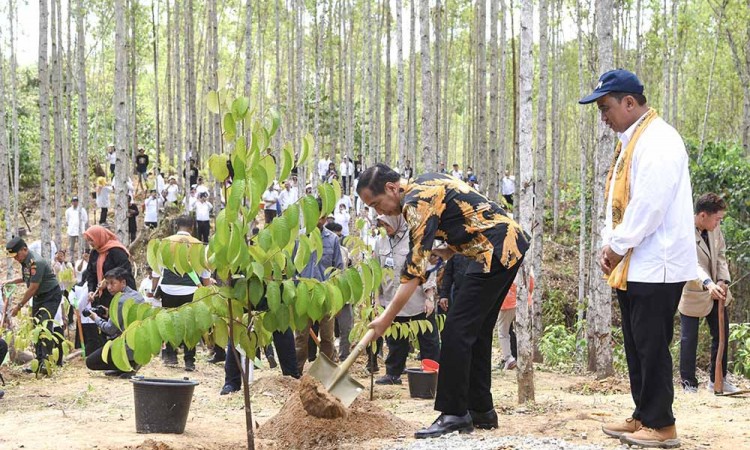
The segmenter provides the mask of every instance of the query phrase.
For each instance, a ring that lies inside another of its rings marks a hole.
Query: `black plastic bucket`
[[[185,428],[195,386],[200,383],[186,378],[181,380],[135,377],[131,379],[134,389],[134,394],[136,429],[137,433],[169,433],[182,434]]]
[[[435,399],[438,379],[438,373],[434,371],[424,371],[420,368],[410,368],[406,370],[410,394],[411,398]]]

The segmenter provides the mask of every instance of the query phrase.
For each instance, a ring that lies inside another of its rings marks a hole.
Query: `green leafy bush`
[[[729,363],[734,373],[750,379],[750,323],[743,323],[739,324],[730,324],[730,334],[729,338],[730,346],[734,348],[731,359]]]

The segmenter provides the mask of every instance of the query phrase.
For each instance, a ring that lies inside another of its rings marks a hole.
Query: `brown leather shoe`
[[[613,437],[619,438],[625,433],[633,433],[639,430],[642,426],[640,421],[631,417],[619,422],[612,423],[606,424],[602,426],[602,431],[607,435]]]
[[[635,445],[643,447],[664,448],[676,448],[680,446],[680,442],[677,437],[676,428],[674,425],[656,429],[643,426],[638,431],[631,433],[625,433],[620,437],[620,441],[625,444],[631,445]]]

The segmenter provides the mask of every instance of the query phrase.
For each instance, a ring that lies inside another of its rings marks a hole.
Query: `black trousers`
[[[696,355],[697,349],[700,318],[688,316],[680,314],[681,324],[680,357],[680,373],[683,384],[688,386],[697,387],[698,383],[696,376]],[[712,339],[710,365],[708,369],[711,382],[715,382],[715,365],[720,338],[719,333],[718,302],[714,302],[712,310],[705,318],[708,325]],[[724,326],[725,330],[724,337],[724,352],[722,356],[722,368],[724,378],[727,374],[729,323],[728,314],[725,307],[724,318]]]
[[[441,368],[439,372],[435,409],[449,415],[464,415],[469,409],[485,413],[494,407],[490,390],[491,384],[491,362],[494,328],[501,305],[513,282],[521,262],[508,269],[501,265],[497,256],[493,256],[490,273],[466,273],[462,286],[448,312],[443,332],[443,339],[440,355]]]
[[[54,332],[54,325],[52,321],[62,299],[62,291],[58,288],[54,290],[34,297],[32,309],[32,314],[35,320],[36,324],[44,324],[50,332]],[[36,358],[40,363],[52,353],[52,349],[56,346],[56,339],[51,340],[40,338],[35,345]]]
[[[0,364],[4,361],[6,356],[8,352],[8,346],[6,342],[1,337],[0,339]]]
[[[277,211],[274,209],[264,209],[264,212],[265,224],[268,225],[272,222],[277,215]]]
[[[108,208],[101,208],[100,213],[99,224],[103,224],[107,222],[107,220]]]
[[[172,295],[162,292],[161,295],[162,307],[169,308],[177,307],[193,301],[193,294],[185,295]],[[179,345],[184,351],[184,358],[185,362],[195,362],[196,348],[188,348],[184,342]],[[173,347],[170,343],[166,343],[165,348],[163,351],[165,358],[172,359],[177,359],[177,349]]]
[[[210,231],[210,221],[196,221],[197,225],[198,239],[205,243],[209,243],[208,242]]]
[[[513,195],[514,194],[509,194],[511,195],[503,195],[504,198],[508,204],[512,206],[514,204]]]
[[[86,355],[89,355],[103,346],[106,341],[106,339],[96,324],[90,323],[81,324],[81,328],[83,336],[83,341],[86,351]],[[76,329],[75,342],[75,348],[81,348],[81,344],[79,334]]]
[[[644,426],[657,429],[673,425],[675,421],[672,409],[674,394],[672,378],[672,359],[669,349],[673,334],[673,321],[685,282],[675,283],[645,283],[628,281],[627,291],[617,290],[617,295],[622,317],[622,328],[632,396],[635,404],[635,408],[632,417],[641,421]]]
[[[413,320],[427,320],[431,322],[433,326],[433,332],[419,333],[417,336],[421,358],[439,361],[440,346],[439,341],[439,337],[434,313],[427,317],[424,312],[411,317],[396,317],[394,322],[399,323],[409,322]],[[405,368],[410,346],[410,342],[408,338],[398,339],[390,336],[385,339],[388,346],[388,355],[385,362],[386,366],[386,374],[393,376],[400,377]]]
[[[278,362],[283,375],[298,378],[300,377],[297,367],[296,354],[294,338],[294,334],[290,328],[283,332],[273,332],[273,339],[278,356]],[[235,356],[237,352],[231,344],[227,347],[225,363],[225,384],[237,389],[241,388],[241,371]]]
[[[103,360],[102,355],[103,346],[93,352],[89,354],[86,358],[86,365],[89,370],[101,371],[102,370],[120,370],[114,363],[110,358],[111,352],[108,356],[107,360]],[[135,366],[135,362],[131,358],[130,362],[131,366]]]

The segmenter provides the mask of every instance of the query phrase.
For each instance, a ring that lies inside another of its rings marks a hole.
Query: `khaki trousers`
[[[332,362],[336,362],[334,342],[334,319],[329,317],[324,317],[320,322],[319,331],[320,329],[320,351],[328,357]],[[297,331],[295,335],[295,342],[298,370],[301,375],[308,356],[308,347],[309,331],[312,325],[312,321],[308,321],[307,326],[303,329]]]

